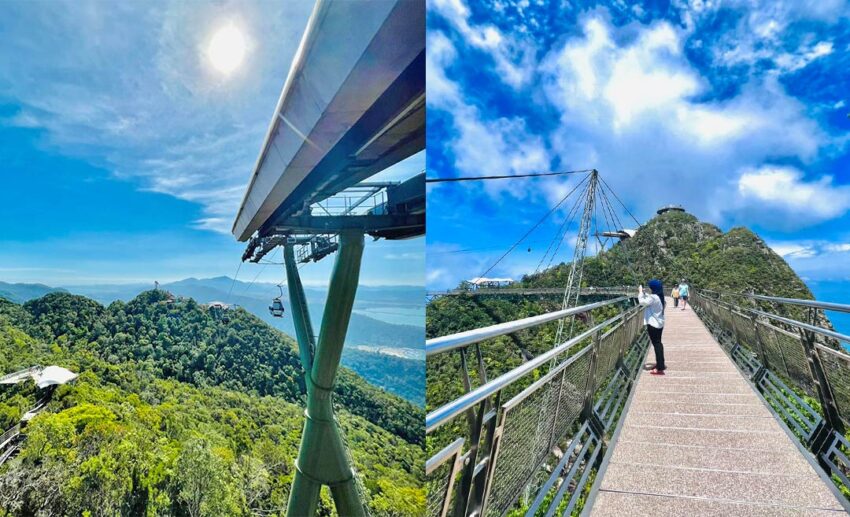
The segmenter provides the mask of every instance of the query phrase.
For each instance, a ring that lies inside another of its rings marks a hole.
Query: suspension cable
[[[458,177],[446,178],[426,178],[426,183],[441,183],[452,182],[471,181],[494,180],[506,179],[527,178],[538,177],[559,176],[592,172],[593,169],[586,169],[584,170],[579,170],[558,172],[540,173],[535,173],[511,175],[477,176]]]
[[[552,265],[561,247],[566,239],[566,235],[570,227],[578,214],[578,209],[580,206],[580,202],[584,197],[589,186],[588,185],[579,197],[578,197],[570,214],[570,222],[568,226],[566,226],[563,233],[547,263],[546,269],[549,269]]]
[[[535,269],[535,274],[539,272],[543,263],[557,241],[557,245],[547,266],[548,268],[561,245],[574,218],[574,214],[585,192],[588,187],[585,185],[584,190],[577,197],[566,217],[548,246],[546,251]],[[589,176],[583,179],[577,186],[579,186],[588,180]]]
[[[628,238],[621,242],[624,250],[624,254],[626,261],[626,265],[635,282],[641,281],[632,265],[631,256],[631,248],[628,244]],[[610,200],[606,192],[610,192],[612,195],[616,196],[610,186],[603,181],[604,187],[601,191],[606,204],[615,220],[617,226],[622,226],[622,223],[619,217],[614,210]]]
[[[607,183],[603,178],[600,178],[602,182],[608,189],[614,197],[620,204],[624,209],[629,216],[634,220],[638,227],[642,226],[635,216],[630,212],[626,206],[620,199],[613,190]]]
[[[578,189],[582,182],[580,182],[571,190],[551,209],[539,220],[518,240],[504,253],[483,273],[478,278],[483,278],[492,270],[524,240],[533,232],[566,201],[568,197],[574,193]]]

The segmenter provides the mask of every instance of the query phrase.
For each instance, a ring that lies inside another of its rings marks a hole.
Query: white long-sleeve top
[[[659,297],[655,294],[643,292],[644,293],[639,293],[638,300],[640,305],[644,307],[644,324],[660,329],[664,327],[664,307]]]

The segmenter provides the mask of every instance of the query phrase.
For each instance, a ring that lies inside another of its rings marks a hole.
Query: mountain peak
[[[701,221],[690,213],[669,210],[652,218],[638,230],[634,237],[617,243],[597,256],[585,259],[584,268],[584,284],[590,286],[614,286],[644,283],[651,278],[660,278],[665,285],[672,285],[684,277],[692,285],[703,288],[734,292],[754,291],[758,293],[801,298],[812,298],[812,294],[803,282],[780,256],[771,250],[764,240],[748,228],[736,227],[725,233],[715,225]],[[523,284],[531,286],[563,286],[567,278],[569,266],[563,263],[541,273],[524,277]]]

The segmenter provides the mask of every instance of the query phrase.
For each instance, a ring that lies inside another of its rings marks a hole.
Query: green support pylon
[[[331,278],[318,341],[314,353],[313,333],[303,288],[298,271],[292,244],[285,245],[285,262],[293,317],[301,360],[304,367],[307,395],[306,418],[287,508],[287,517],[308,517],[316,514],[321,486],[326,485],[330,488],[338,514],[345,516],[365,516],[366,512],[358,490],[347,452],[335,420],[332,405],[332,393],[358,284],[364,243],[362,231],[341,233],[339,247]]]

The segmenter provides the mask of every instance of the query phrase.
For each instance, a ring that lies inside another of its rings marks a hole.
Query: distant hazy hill
[[[42,284],[12,283],[0,282],[0,297],[16,303],[22,303],[31,299],[38,298],[52,292],[67,292],[63,289],[50,287]]]

